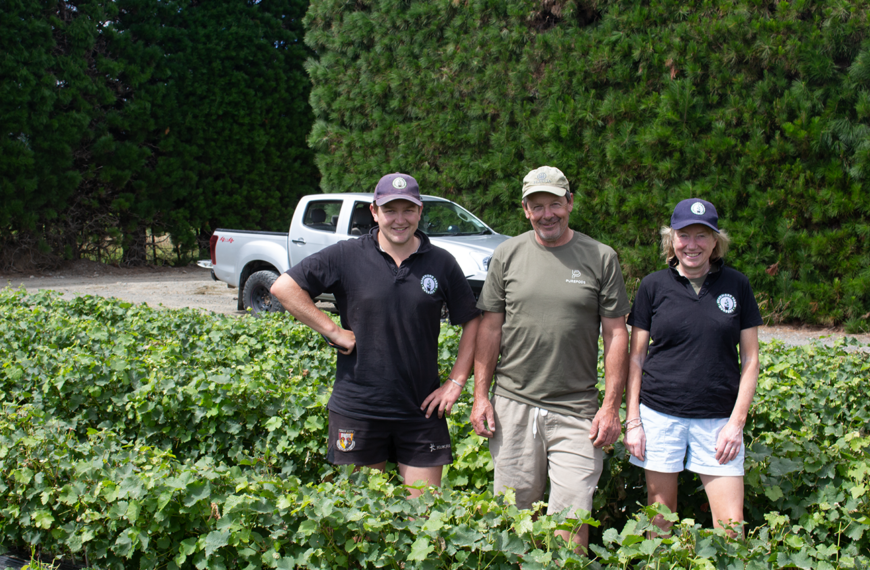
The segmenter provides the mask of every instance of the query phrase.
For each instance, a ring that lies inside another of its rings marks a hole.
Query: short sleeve
[[[447,305],[451,325],[459,325],[464,324],[472,320],[481,313],[476,307],[473,292],[467,280],[455,259],[452,255],[446,253],[447,261],[449,264],[448,272]]]
[[[506,302],[505,297],[503,249],[501,245],[496,248],[490,261],[488,271],[480,297],[477,303],[477,308],[481,310],[496,313],[505,313]]]
[[[742,308],[740,312],[740,326],[741,330],[761,326],[763,322],[758,305],[751,287],[747,278],[743,276],[743,283],[740,303]]]
[[[630,305],[626,291],[621,270],[616,253],[611,250],[603,256],[602,279],[598,300],[599,308],[599,316],[607,318],[622,317],[629,313]]]
[[[650,279],[645,278],[642,281],[638,290],[627,322],[629,326],[636,327],[642,330],[651,331],[652,307]]]
[[[286,272],[295,282],[313,298],[325,292],[329,293],[341,282],[341,268],[342,245],[346,242],[342,242],[323,249],[305,258]]]

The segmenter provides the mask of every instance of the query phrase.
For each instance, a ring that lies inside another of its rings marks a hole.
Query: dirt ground
[[[225,283],[211,280],[210,271],[192,265],[185,267],[156,267],[124,268],[83,260],[74,263],[63,269],[47,273],[0,274],[0,285],[14,288],[23,287],[28,290],[50,289],[60,292],[66,298],[82,295],[93,295],[107,297],[116,297],[136,304],[145,303],[150,306],[176,309],[190,307],[203,309],[217,313],[244,316],[244,312],[236,310],[238,290],[229,288]]]
[[[84,260],[73,263],[62,269],[47,273],[0,274],[0,285],[14,288],[23,287],[28,290],[50,289],[60,292],[67,298],[82,295],[94,295],[106,297],[116,297],[132,303],[147,303],[150,307],[177,308],[191,307],[228,315],[245,316],[245,312],[236,310],[238,290],[229,288],[225,283],[212,280],[209,271],[194,265],[180,268],[162,267],[122,268]],[[779,325],[760,327],[759,338],[763,341],[777,339],[790,344],[804,344],[823,337],[827,342],[844,335],[843,329],[828,329],[816,327]],[[850,335],[863,344],[870,344],[870,335]]]

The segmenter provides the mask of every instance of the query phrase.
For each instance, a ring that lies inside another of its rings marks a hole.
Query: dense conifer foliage
[[[870,234],[867,175],[870,171],[870,41],[867,37],[869,3],[828,0],[817,2],[576,0],[313,0],[306,19],[306,42],[317,54],[308,67],[314,85],[310,99],[317,119],[309,140],[316,151],[323,187],[330,191],[369,190],[382,173],[397,169],[415,174],[426,192],[457,198],[504,232],[515,233],[528,228],[519,208],[521,178],[529,169],[548,163],[564,170],[578,198],[571,226],[617,248],[631,289],[643,275],[663,266],[657,250],[658,228],[668,222],[672,207],[682,198],[701,197],[714,202],[735,243],[728,261],[749,276],[767,318],[846,324],[851,331],[867,327],[870,308]]]
[[[310,84],[302,66],[309,53],[302,43],[301,18],[308,4],[301,0],[263,0],[259,2],[176,0],[9,0],[0,14],[0,192],[0,232],[6,264],[26,253],[43,255],[42,261],[105,252],[108,245],[121,245],[125,263],[145,263],[147,234],[170,234],[177,247],[189,248],[218,225],[268,229],[286,228],[297,196],[314,191],[318,176],[305,140],[313,119],[307,101]]]

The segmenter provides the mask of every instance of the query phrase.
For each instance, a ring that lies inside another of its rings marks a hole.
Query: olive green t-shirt
[[[553,248],[544,247],[537,243],[534,232],[530,231],[498,245],[491,259],[486,280],[477,307],[481,310],[505,314],[500,350],[501,358],[495,370],[495,394],[559,413],[586,418],[592,418],[598,409],[596,384],[600,317],[613,318],[625,316],[631,311],[617,256],[613,249],[577,231],[568,244]]]

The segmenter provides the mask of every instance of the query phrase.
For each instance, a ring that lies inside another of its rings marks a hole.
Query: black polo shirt
[[[304,259],[286,273],[313,297],[328,292],[335,296],[342,327],[355,332],[356,348],[350,355],[337,354],[336,382],[327,408],[345,416],[363,419],[426,419],[420,407],[424,399],[440,385],[438,373],[438,342],[442,304],[446,302],[452,324],[462,324],[471,320],[479,314],[471,288],[454,257],[446,251],[431,244],[427,236],[418,230],[415,234],[421,241],[419,249],[398,267],[390,256],[381,250],[377,241],[378,228],[373,228],[370,233],[359,238],[340,242]]]
[[[695,294],[690,282],[673,267],[653,273],[644,278],[637,293],[627,324],[650,332],[651,341],[643,368],[640,401],[651,409],[674,416],[689,418],[725,418],[731,415],[739,391],[740,373],[738,347],[741,330],[760,326],[763,322],[748,279],[741,273],[724,265],[721,259],[714,264],[720,269],[708,275],[699,293]]]

